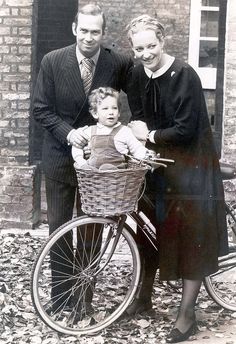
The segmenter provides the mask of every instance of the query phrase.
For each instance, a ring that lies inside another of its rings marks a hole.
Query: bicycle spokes
[[[68,334],[94,333],[107,326],[121,315],[133,297],[138,284],[140,271],[140,263],[138,251],[135,241],[124,226],[119,226],[115,221],[101,218],[90,218],[82,217],[66,224],[58,231],[53,234],[40,253],[35,264],[32,282],[32,295],[35,307],[46,324],[60,332]]]

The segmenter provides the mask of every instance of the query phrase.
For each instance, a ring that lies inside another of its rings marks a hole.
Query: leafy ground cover
[[[6,344],[10,343],[19,344],[56,344],[60,343],[95,344],[120,344],[133,343],[150,344],[165,343],[165,336],[172,326],[180,299],[180,294],[169,287],[160,283],[156,280],[153,297],[154,309],[151,311],[135,317],[131,318],[124,317],[98,335],[91,337],[80,337],[64,335],[57,333],[46,326],[38,317],[31,302],[30,287],[30,281],[32,265],[37,253],[45,238],[40,238],[27,234],[2,234],[0,237],[0,344]],[[236,343],[219,330],[220,325],[230,324],[236,317],[236,313],[228,312],[219,307],[213,302],[202,288],[197,307],[197,314],[199,331],[203,333],[207,329],[214,333],[215,338],[225,337],[224,343],[231,344]],[[204,337],[204,343],[207,343],[208,335]],[[198,342],[198,336],[192,338],[192,340]]]

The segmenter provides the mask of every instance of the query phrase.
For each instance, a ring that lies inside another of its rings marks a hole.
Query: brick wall
[[[0,41],[1,47],[0,51],[1,67],[1,77],[0,81],[1,99],[0,109],[1,118],[0,122],[1,138],[1,150],[0,163],[5,164],[10,163],[11,165],[22,164],[27,164],[28,160],[29,127],[28,122],[30,99],[31,63],[31,15],[32,0],[22,0],[20,7],[18,0],[0,0],[1,9],[0,12],[1,16]]]
[[[40,219],[40,183],[41,175],[38,167],[34,166],[30,166],[14,165],[8,164],[8,166],[0,166],[0,229],[12,228],[31,229]]]
[[[32,22],[33,0],[0,0],[0,192],[0,228],[17,227],[31,228],[38,220],[39,210],[39,168],[29,165],[29,127],[30,125],[29,116],[31,89],[31,82],[32,37]]]
[[[236,2],[233,0],[229,0],[228,3],[226,37],[226,47],[225,70],[225,100],[224,123],[224,138],[223,142],[224,146],[224,158],[228,160],[234,161],[236,164],[236,52]]]
[[[107,21],[107,34],[105,38],[106,46],[112,47],[118,50],[122,50],[126,52],[131,51],[126,36],[125,28],[129,21],[138,15],[145,14],[156,15],[159,20],[163,23],[166,28],[167,35],[166,40],[166,50],[177,57],[181,57],[187,60],[188,48],[188,43],[189,21],[185,18],[189,18],[190,8],[190,1],[182,0],[177,1],[175,0],[128,0],[130,1],[121,0],[111,1],[105,0],[98,1],[105,13]],[[89,2],[85,0],[79,0],[79,6],[83,6]]]
[[[65,46],[75,42],[75,38],[72,32],[72,22],[78,7],[78,0],[41,0],[38,2],[37,17],[37,24],[35,32],[37,54],[35,57],[35,61],[34,65],[36,73],[38,72],[42,58],[48,52]],[[43,131],[39,123],[32,122],[32,133],[33,131],[31,146],[31,161],[41,160],[43,135]]]
[[[224,102],[225,106],[224,108],[223,131],[223,158],[228,162],[233,163],[236,167],[236,4],[235,0],[228,0],[227,16],[226,39],[225,69],[225,87]],[[236,185],[236,181],[230,181],[226,182],[227,190],[231,195],[231,199],[232,197],[235,201]]]

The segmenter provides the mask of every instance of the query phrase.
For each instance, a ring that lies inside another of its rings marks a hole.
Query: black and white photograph
[[[236,2],[232,0],[90,0],[0,0],[0,279],[0,344],[164,344],[169,343],[236,344]]]

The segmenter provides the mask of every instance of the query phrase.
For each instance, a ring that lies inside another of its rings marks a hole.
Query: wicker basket
[[[114,170],[103,170],[99,171],[76,169],[76,171],[83,212],[89,215],[96,216],[115,216],[126,213],[131,212],[135,209],[138,200],[139,192],[148,169],[145,167],[141,167],[136,165],[131,168]]]

